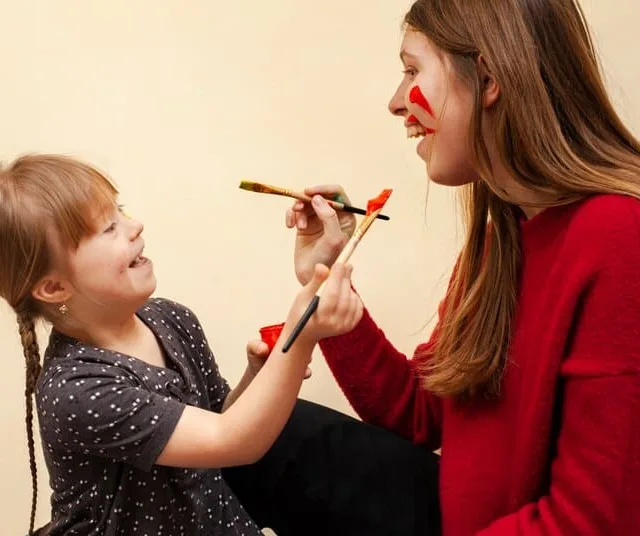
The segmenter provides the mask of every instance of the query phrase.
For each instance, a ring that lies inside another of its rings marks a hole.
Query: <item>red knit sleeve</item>
[[[320,345],[329,367],[353,408],[364,421],[390,430],[419,444],[423,444],[434,450],[440,447],[442,416],[441,400],[422,388],[415,362],[394,348],[374,322],[366,310],[363,317],[356,328],[350,333],[321,341]],[[416,354],[424,355],[435,338],[435,330],[430,342],[416,348]]]
[[[549,493],[539,500],[506,517],[497,520],[476,536],[627,536],[640,533],[640,510],[637,503],[640,493],[640,237],[637,214],[624,214],[610,212],[593,223],[594,229],[583,237],[590,242],[576,263],[593,262],[599,264],[582,293],[581,307],[576,311],[566,357],[560,369],[563,402],[556,456],[551,468]],[[594,236],[603,225],[609,227],[604,241]],[[611,229],[611,219],[618,220],[618,225]],[[594,259],[593,251],[598,251],[598,258]]]

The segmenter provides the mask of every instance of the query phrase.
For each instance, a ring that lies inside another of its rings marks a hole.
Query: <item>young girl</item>
[[[16,312],[27,368],[26,398],[28,442],[34,491],[29,532],[33,533],[36,498],[36,483],[31,398],[35,390],[43,448],[53,490],[49,535],[252,535],[261,533],[222,478],[219,468],[251,463],[259,459],[276,439],[291,413],[315,344],[322,337],[350,330],[362,316],[362,304],[350,288],[350,267],[332,268],[319,310],[288,354],[282,354],[280,340],[261,369],[265,343],[249,343],[250,364],[238,386],[232,391],[220,375],[196,315],[184,306],[166,299],[150,298],[157,286],[151,261],[143,255],[142,224],[124,215],[117,205],[117,192],[105,176],[86,164],[60,155],[23,156],[0,171],[0,294]],[[300,291],[289,313],[282,336],[288,335],[329,270],[319,266],[312,282]],[[39,317],[50,321],[53,327],[42,370],[34,324]]]
[[[468,233],[431,339],[409,359],[394,348],[367,313],[351,333],[322,341],[320,345],[339,384],[362,418],[433,449],[442,448],[440,489],[444,536],[548,535],[559,536],[626,536],[640,532],[640,353],[640,144],[620,120],[607,96],[587,27],[576,0],[417,0],[408,12],[401,54],[405,75],[390,103],[391,112],[402,119],[410,137],[419,137],[417,153],[427,164],[429,177],[439,184],[465,187]],[[345,194],[338,187],[322,186],[306,190],[314,198],[311,208],[297,202],[287,214],[288,227],[297,227],[296,270],[301,283],[309,282],[315,262],[331,264],[346,236],[353,232],[353,218],[336,214],[318,194]]]

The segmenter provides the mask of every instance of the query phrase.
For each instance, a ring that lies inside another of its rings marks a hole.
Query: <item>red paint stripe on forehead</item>
[[[416,84],[411,90],[409,96],[409,101],[414,104],[416,104],[424,109],[433,117],[435,117],[432,109],[429,102],[423,94],[420,88]]]

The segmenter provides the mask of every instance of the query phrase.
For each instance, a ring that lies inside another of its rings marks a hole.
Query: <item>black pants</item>
[[[223,470],[223,475],[258,526],[271,528],[280,536],[437,536],[440,532],[438,493],[438,456],[385,430],[365,424],[346,415],[304,400],[299,400],[283,432],[270,451],[256,464]]]

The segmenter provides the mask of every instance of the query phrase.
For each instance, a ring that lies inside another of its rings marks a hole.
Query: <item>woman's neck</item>
[[[518,205],[520,209],[524,214],[527,220],[530,220],[545,210],[545,207],[538,207],[523,205]]]

